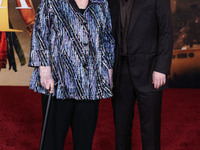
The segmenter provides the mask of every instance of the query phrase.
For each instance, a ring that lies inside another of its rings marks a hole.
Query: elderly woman
[[[92,147],[92,142],[98,116],[99,100],[112,97],[112,69],[114,61],[114,42],[111,31],[111,19],[107,0],[42,0],[37,12],[33,29],[31,47],[30,53],[29,66],[34,67],[34,71],[31,79],[30,88],[37,92],[42,93],[43,115],[45,111],[48,91],[54,94],[50,110],[44,143],[44,150],[63,150],[65,139],[69,128],[71,125],[72,130],[74,150],[90,150]]]

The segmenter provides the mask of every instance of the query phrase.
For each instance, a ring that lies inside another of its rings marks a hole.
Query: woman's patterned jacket
[[[31,76],[30,88],[37,92],[47,94],[47,91],[40,85],[39,66],[51,66],[52,74],[54,80],[56,84],[54,94],[57,99],[64,99],[89,100],[96,100],[108,98],[112,96],[112,92],[111,87],[108,70],[113,67],[114,59],[114,49],[115,43],[111,31],[112,33],[111,19],[107,0],[90,0],[90,1],[83,15],[75,8],[71,5],[70,0],[43,0],[39,6],[36,16],[33,30],[30,53],[29,66],[35,67],[32,77]]]

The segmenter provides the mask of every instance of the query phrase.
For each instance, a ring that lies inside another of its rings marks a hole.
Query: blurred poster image
[[[28,85],[31,76],[32,70],[30,67],[29,69],[27,63],[28,61],[29,53],[31,38],[31,33],[33,28],[35,16],[35,12],[41,0],[0,0],[0,85]]]
[[[172,61],[172,65],[170,79],[170,86],[172,87],[183,88],[200,88],[200,0],[171,0],[171,4],[172,16],[174,27],[174,48]]]

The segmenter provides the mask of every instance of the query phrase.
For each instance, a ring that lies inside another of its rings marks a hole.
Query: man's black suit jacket
[[[145,92],[149,92],[156,91],[153,86],[152,81],[152,75],[153,71],[161,72],[167,75],[170,73],[171,60],[173,47],[173,33],[171,19],[170,0],[134,0],[133,11],[132,9],[130,20],[129,30],[127,42],[128,48],[128,57],[129,67],[132,79],[137,90]],[[115,60],[113,77],[114,81],[114,91],[116,92],[118,88],[120,67],[121,45],[121,32],[120,9],[120,0],[109,0],[112,21],[113,31],[114,36],[116,41]],[[166,88],[165,85],[158,90],[162,90]]]

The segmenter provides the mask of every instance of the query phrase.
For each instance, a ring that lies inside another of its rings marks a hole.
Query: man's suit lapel
[[[132,14],[131,15],[129,27],[129,34],[133,29],[134,27],[136,22],[137,22],[138,17],[141,11],[143,4],[145,0],[134,0],[133,5]]]

